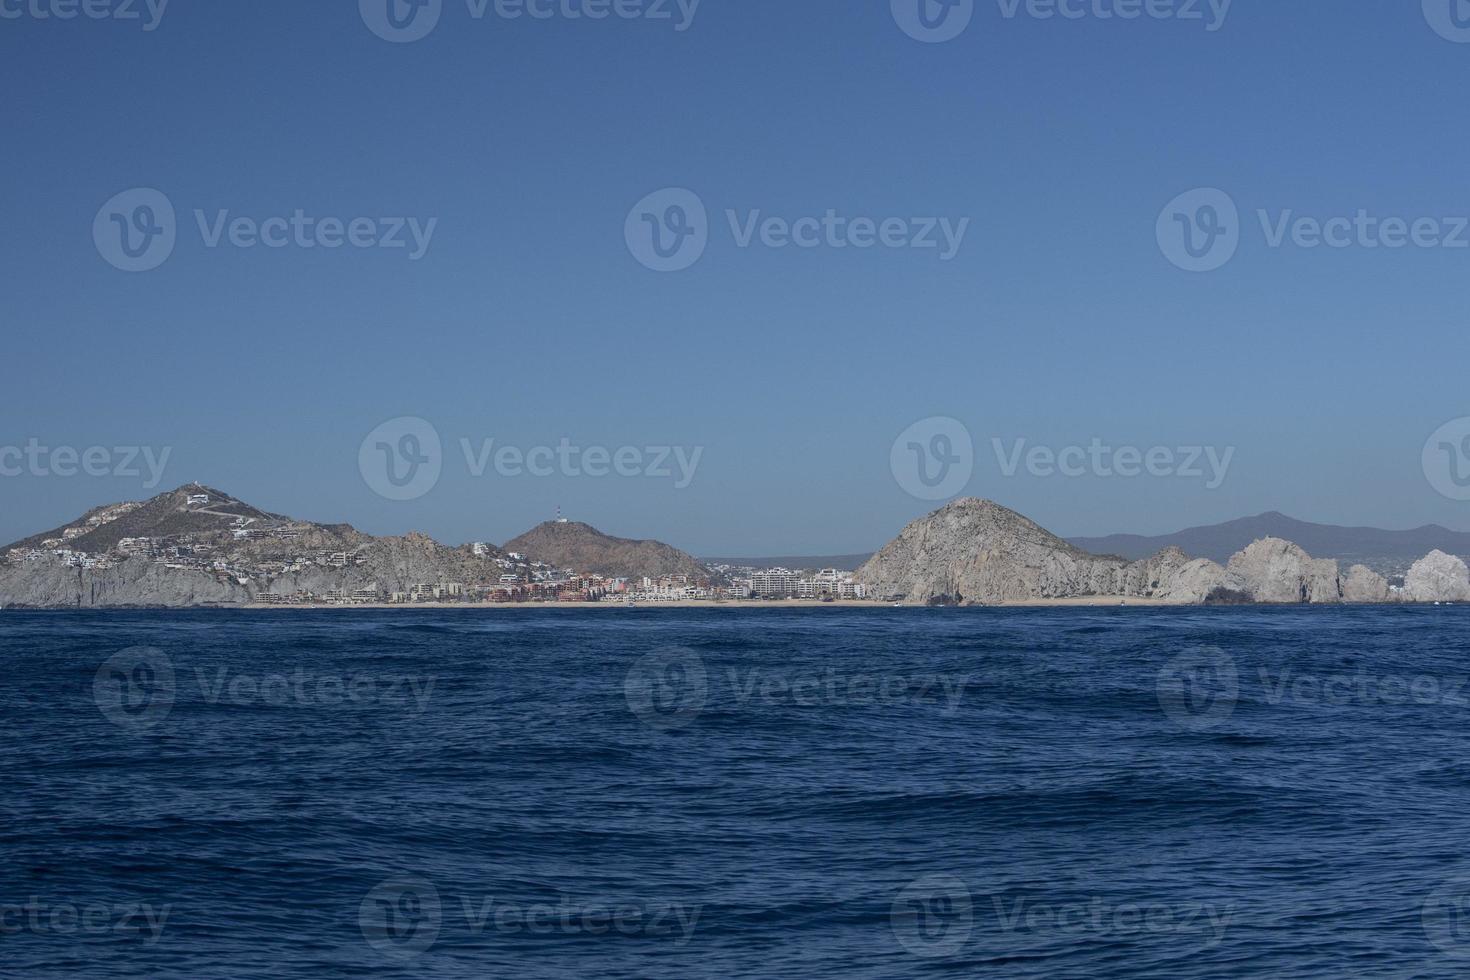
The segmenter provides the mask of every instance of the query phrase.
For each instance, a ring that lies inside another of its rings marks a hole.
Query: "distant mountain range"
[[[1435,548],[1460,556],[1470,555],[1470,533],[1456,532],[1434,524],[1402,532],[1363,527],[1348,527],[1307,522],[1270,511],[1260,515],[1153,536],[1121,534],[1099,537],[1068,537],[1070,544],[1094,554],[1112,554],[1131,560],[1146,558],[1172,545],[1189,554],[1222,563],[1257,539],[1272,537],[1293,541],[1315,557],[1365,564],[1383,573],[1411,563]]]

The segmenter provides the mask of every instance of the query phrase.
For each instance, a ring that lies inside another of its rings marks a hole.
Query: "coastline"
[[[955,606],[932,606],[922,603],[858,600],[827,602],[819,600],[682,600],[628,604],[620,602],[560,602],[470,603],[460,602],[297,604],[242,603],[177,606],[116,605],[100,606],[0,607],[0,612],[147,611],[183,611],[204,610],[300,612],[305,611],[351,612],[355,611],[536,610],[572,611],[593,609],[611,611],[621,610],[704,609],[738,610],[745,609],[869,609],[892,608],[922,609],[931,608],[1118,608],[1123,607],[1206,608],[1198,603],[1121,596],[1089,596],[1061,598],[1014,600],[996,603]],[[1251,605],[1282,605],[1267,603],[1252,603]],[[1367,605],[1340,603],[1336,605]]]

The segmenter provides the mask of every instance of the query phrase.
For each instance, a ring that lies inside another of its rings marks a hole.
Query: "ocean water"
[[[1463,977],[1470,968],[1470,607],[1311,609],[1056,609],[557,610],[1,613],[0,978],[480,977]]]

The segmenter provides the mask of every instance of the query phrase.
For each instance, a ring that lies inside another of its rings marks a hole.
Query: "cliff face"
[[[220,577],[194,570],[174,569],[137,559],[120,562],[114,567],[102,569],[79,569],[52,562],[30,562],[19,564],[0,564],[0,605],[38,608],[74,608],[148,606],[186,607],[244,603],[251,600],[252,594],[249,588],[227,577]]]
[[[586,524],[577,522],[546,522],[504,545],[505,552],[519,553],[559,568],[567,568],[613,577],[637,578],[643,576],[685,575],[694,580],[712,580],[715,574],[689,554],[657,541],[621,539],[604,534]]]

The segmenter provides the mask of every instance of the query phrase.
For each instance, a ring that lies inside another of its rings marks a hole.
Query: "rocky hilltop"
[[[144,501],[95,508],[71,524],[18,541],[0,551],[0,605],[31,607],[185,606],[250,603],[271,596],[371,590],[385,597],[426,584],[473,582],[498,576],[498,548],[445,547],[424,536],[373,537],[344,524],[326,525],[288,518],[252,507],[215,488],[191,484]]]
[[[1292,542],[1269,536],[1252,542],[1222,565],[1208,559],[1191,559],[1174,546],[1137,561],[1085,552],[1015,512],[988,500],[962,499],[912,523],[858,571],[857,577],[874,595],[930,603],[995,603],[1095,596],[1186,603],[1222,602],[1313,603],[1470,600],[1470,572],[1460,560],[1436,551],[1415,565],[1403,593],[1394,594],[1385,579],[1365,566],[1356,564],[1343,573],[1334,559],[1316,559]]]
[[[689,554],[658,541],[625,539],[609,536],[584,523],[569,521],[548,521],[509,542],[504,547],[504,551],[523,555],[559,568],[567,568],[614,578],[685,576],[692,582],[707,582],[716,579],[715,573]]]
[[[1225,572],[1212,562],[1190,559],[1177,549],[1167,549],[1143,561],[1131,562],[1112,556],[1097,556],[1081,551],[1023,516],[990,501],[967,498],[954,501],[942,509],[905,527],[898,537],[860,568],[855,576],[879,597],[902,597],[914,602],[993,603],[1086,596],[1138,596],[1199,603],[1222,584]]]

